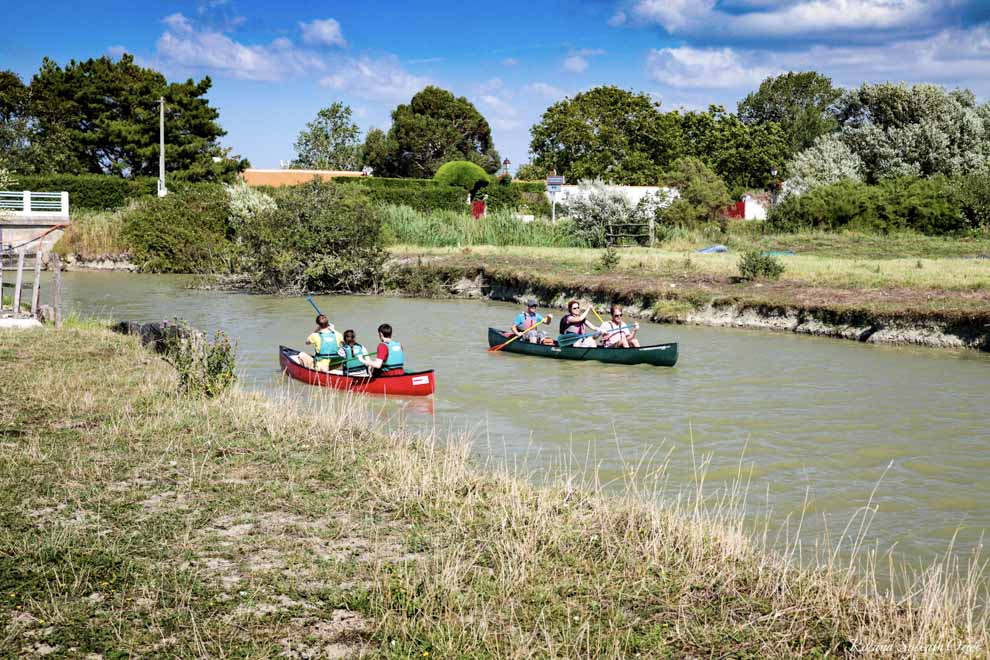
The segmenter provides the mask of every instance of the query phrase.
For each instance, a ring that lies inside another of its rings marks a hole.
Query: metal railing
[[[0,216],[28,220],[34,218],[57,218],[69,220],[69,199],[68,192],[0,191]]]

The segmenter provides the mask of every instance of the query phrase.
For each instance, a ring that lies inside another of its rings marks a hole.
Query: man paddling
[[[374,375],[395,375],[404,374],[404,352],[400,342],[392,338],[393,330],[390,324],[384,323],[379,326],[378,331],[380,340],[375,357],[368,359],[365,363],[374,368]]]
[[[338,357],[338,350],[343,341],[343,337],[329,321],[326,315],[320,313],[316,318],[316,330],[306,339],[306,344],[314,346],[315,351],[313,356],[301,352],[297,355],[299,361],[302,366],[324,372],[329,371],[330,359]]]
[[[536,311],[537,303],[534,299],[527,300],[526,310],[516,315],[511,330],[516,336],[522,335],[528,332],[527,336],[522,339],[531,343],[540,343],[546,335],[539,331],[530,331],[531,328],[544,322],[549,323],[552,321],[552,315],[543,316]]]
[[[640,342],[636,337],[639,327],[638,321],[631,326],[623,324],[623,308],[617,304],[613,304],[610,309],[610,319],[604,322],[598,327],[603,339],[603,343],[606,348],[621,348],[640,347]]]

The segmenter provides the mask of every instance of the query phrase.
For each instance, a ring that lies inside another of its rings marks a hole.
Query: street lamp
[[[770,172],[772,178],[771,181],[771,207],[776,206],[780,184],[777,178],[778,170],[776,166],[772,166]]]
[[[504,176],[509,174],[509,167],[511,164],[510,160],[507,157],[502,163],[502,167],[499,173],[500,176]]]

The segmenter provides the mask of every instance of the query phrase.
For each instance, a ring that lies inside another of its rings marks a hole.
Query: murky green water
[[[436,368],[439,388],[432,402],[422,401],[409,405],[411,423],[473,431],[478,451],[526,461],[532,469],[557,465],[562,456],[571,456],[574,470],[598,467],[602,481],[616,480],[642,461],[646,470],[668,460],[668,489],[690,485],[695,463],[711,454],[707,485],[716,488],[735,476],[740,459],[751,479],[749,506],[755,515],[770,509],[775,522],[799,513],[808,500],[802,536],[810,540],[821,533],[825,521],[835,535],[867,500],[891,461],[874,500],[880,510],[870,530],[883,549],[893,544],[907,557],[927,559],[945,551],[955,533],[957,551],[972,550],[990,524],[990,357],[975,353],[875,346],[765,332],[645,324],[640,336],[648,341],[680,341],[680,362],[676,369],[577,363],[486,352],[486,327],[509,325],[516,310],[512,305],[469,301],[429,301],[372,297],[321,297],[316,300],[340,329],[356,328],[359,340],[374,345],[376,325],[388,320],[406,349],[411,368]],[[84,314],[143,321],[181,316],[202,329],[224,328],[239,341],[239,362],[250,386],[309,394],[308,386],[285,381],[278,372],[277,344],[301,347],[315,315],[305,300],[183,289],[183,278],[75,272],[65,277],[69,304]]]

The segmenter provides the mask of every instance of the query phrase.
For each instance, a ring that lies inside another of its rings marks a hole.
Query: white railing
[[[69,192],[0,191],[0,216],[29,220],[33,218],[43,219],[56,218],[69,220]]]

